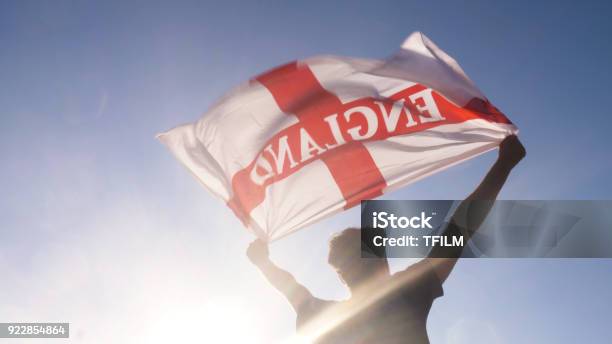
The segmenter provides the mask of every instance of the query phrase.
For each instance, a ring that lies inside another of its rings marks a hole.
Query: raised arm
[[[526,155],[525,149],[515,134],[505,138],[500,145],[498,158],[478,187],[459,206],[453,215],[444,235],[464,235],[464,243],[467,243],[472,236],[479,228],[487,216],[493,204],[511,171]],[[425,262],[433,266],[440,280],[444,282],[454,267],[463,250],[463,247],[434,247]],[[444,258],[433,258],[435,257],[446,257]]]
[[[251,243],[247,250],[247,255],[251,262],[256,265],[271,284],[286,297],[296,312],[306,302],[313,298],[312,294],[302,285],[298,283],[294,277],[288,272],[278,267],[270,260],[268,246],[264,241],[258,239]]]

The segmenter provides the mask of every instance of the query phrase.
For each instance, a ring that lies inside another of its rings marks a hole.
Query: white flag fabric
[[[180,126],[158,135],[179,161],[212,193],[224,201],[250,230],[264,240],[273,241],[321,219],[358,204],[363,199],[371,199],[495,148],[507,136],[517,132],[516,127],[487,100],[456,62],[423,34],[415,32],[406,39],[398,53],[383,61],[332,56],[319,56],[286,64],[260,75],[230,91],[196,122]]]

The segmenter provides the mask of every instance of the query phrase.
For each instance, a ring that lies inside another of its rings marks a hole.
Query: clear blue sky
[[[0,277],[0,321],[71,321],[71,343],[162,343],[178,336],[183,343],[223,335],[229,340],[271,344],[292,336],[294,318],[288,304],[267,285],[243,255],[251,238],[223,203],[208,195],[153,136],[180,123],[196,120],[214,100],[231,87],[264,70],[287,61],[318,54],[329,54],[381,58],[391,54],[411,31],[422,31],[457,60],[485,94],[518,125],[529,156],[511,177],[500,197],[510,199],[610,199],[612,194],[610,147],[612,120],[607,102],[612,94],[612,27],[610,2],[528,1],[459,1],[229,2],[73,1],[1,1],[0,6],[0,191]],[[612,317],[612,260],[474,260],[461,262],[445,286],[446,296],[435,302],[428,327],[432,343],[601,343],[609,341],[609,321]],[[321,297],[340,298],[348,295],[326,263],[327,235],[359,221],[356,209],[306,229],[272,246],[273,258]],[[470,193],[495,157],[491,153],[387,196],[410,199],[459,199]],[[410,262],[394,261],[396,269]]]

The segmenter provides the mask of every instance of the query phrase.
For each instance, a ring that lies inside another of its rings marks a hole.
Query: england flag
[[[457,62],[421,33],[415,32],[406,39],[397,53],[384,61],[334,56],[319,56],[289,63],[266,72],[235,88],[216,103],[197,122],[179,126],[157,136],[175,156],[210,192],[223,200],[252,232],[266,241],[276,240],[321,219],[356,205],[363,199],[372,199],[495,148],[506,136],[517,133],[517,128],[487,99],[467,76]]]

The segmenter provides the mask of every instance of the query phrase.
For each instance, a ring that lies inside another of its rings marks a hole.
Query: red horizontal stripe
[[[418,123],[418,112],[408,99],[409,96],[427,88],[418,84],[407,88],[385,99],[363,98],[344,104],[334,95],[323,88],[307,66],[302,66],[294,62],[275,69],[255,79],[268,89],[283,112],[296,115],[300,122],[282,130],[269,139],[261,152],[272,161],[271,157],[263,151],[270,143],[277,152],[279,138],[287,136],[289,145],[295,152],[299,152],[299,132],[303,127],[319,145],[332,144],[336,141],[323,118],[333,114],[338,114],[338,124],[347,144],[325,152],[291,168],[287,164],[282,173],[273,176],[262,185],[253,183],[249,175],[251,170],[255,165],[256,159],[232,177],[233,198],[227,203],[244,222],[248,224],[249,212],[264,201],[266,187],[287,177],[317,159],[321,159],[327,166],[346,200],[346,208],[358,204],[361,199],[373,198],[380,195],[387,184],[362,142],[384,140],[390,137],[402,135],[425,130],[442,125],[462,122],[474,119],[482,119],[499,123],[511,123],[506,117],[488,102],[477,99],[473,100],[463,108],[456,106],[434,91],[432,95],[440,112],[446,119],[438,122],[420,123],[411,127],[406,127],[407,121],[406,116],[401,116],[395,131],[387,132],[382,115],[375,101],[384,102],[389,112],[393,102],[406,98],[405,105]],[[365,120],[358,116],[349,123],[342,117],[344,111],[357,106],[366,106],[372,108],[378,117],[378,129],[372,137],[364,141],[354,141],[345,131],[357,125],[366,125]],[[294,154],[295,161],[301,160],[299,154]]]

